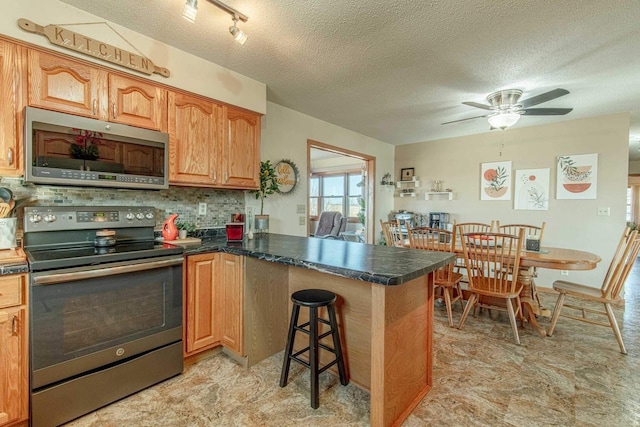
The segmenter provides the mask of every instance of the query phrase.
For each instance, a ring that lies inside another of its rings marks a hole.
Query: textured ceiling
[[[567,116],[524,117],[514,126],[522,127],[618,112],[631,112],[631,138],[637,147],[640,136],[640,1],[636,0],[498,0],[227,0],[228,5],[249,16],[249,22],[238,25],[250,36],[244,47],[235,43],[227,31],[232,21],[228,15],[205,0],[200,0],[197,21],[193,25],[181,17],[184,0],[61,0],[64,2],[265,83],[269,100],[292,109],[392,144],[403,144],[487,132],[489,126],[484,118],[446,125],[440,123],[484,114],[482,110],[463,105],[462,101],[485,102],[486,95],[498,89],[518,88],[525,91],[522,99],[559,87],[569,90],[571,94],[538,106],[543,107],[574,107]]]

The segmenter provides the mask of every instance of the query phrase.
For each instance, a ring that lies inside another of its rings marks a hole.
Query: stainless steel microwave
[[[30,107],[25,108],[25,181],[38,184],[84,186],[139,189],[167,189],[169,184],[168,163],[168,149],[169,137],[166,133]]]

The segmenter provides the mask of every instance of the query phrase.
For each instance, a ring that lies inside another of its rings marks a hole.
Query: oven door
[[[183,257],[172,256],[94,266],[34,273],[31,277],[30,325],[32,384],[32,390],[105,366],[116,363],[178,341],[182,340],[182,271]]]

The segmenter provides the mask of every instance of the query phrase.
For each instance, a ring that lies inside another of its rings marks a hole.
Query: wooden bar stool
[[[291,359],[310,369],[311,389],[311,407],[315,409],[319,408],[319,375],[333,365],[338,364],[340,383],[346,386],[348,382],[341,347],[339,333],[334,306],[337,297],[333,292],[317,289],[308,289],[294,292],[291,297],[293,304],[287,342],[285,350],[280,382],[280,387],[286,387]],[[296,331],[309,335],[309,346],[299,351],[293,353]],[[335,359],[323,367],[319,369],[319,352],[320,348],[335,354]],[[309,307],[309,321],[298,326],[298,319],[300,307]],[[334,348],[331,348],[319,342],[323,338],[332,335]],[[318,310],[322,307],[327,307],[329,321],[318,317]],[[330,330],[322,334],[318,335],[318,321],[330,326]],[[299,358],[301,354],[308,351],[309,363]]]

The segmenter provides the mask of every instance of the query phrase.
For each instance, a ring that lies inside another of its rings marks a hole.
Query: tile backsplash
[[[151,206],[155,208],[156,214],[156,229],[160,229],[166,217],[174,213],[179,214],[178,221],[195,223],[198,229],[203,229],[224,226],[230,219],[232,213],[244,212],[244,190],[220,190],[185,187],[171,187],[167,190],[130,190],[84,187],[69,187],[27,184],[23,184],[21,179],[3,178],[0,186],[8,188],[14,193],[14,197],[17,201],[28,200],[25,205],[32,206]],[[207,204],[207,214],[198,216],[198,205],[201,201]],[[23,223],[21,208],[18,213],[19,224]]]

